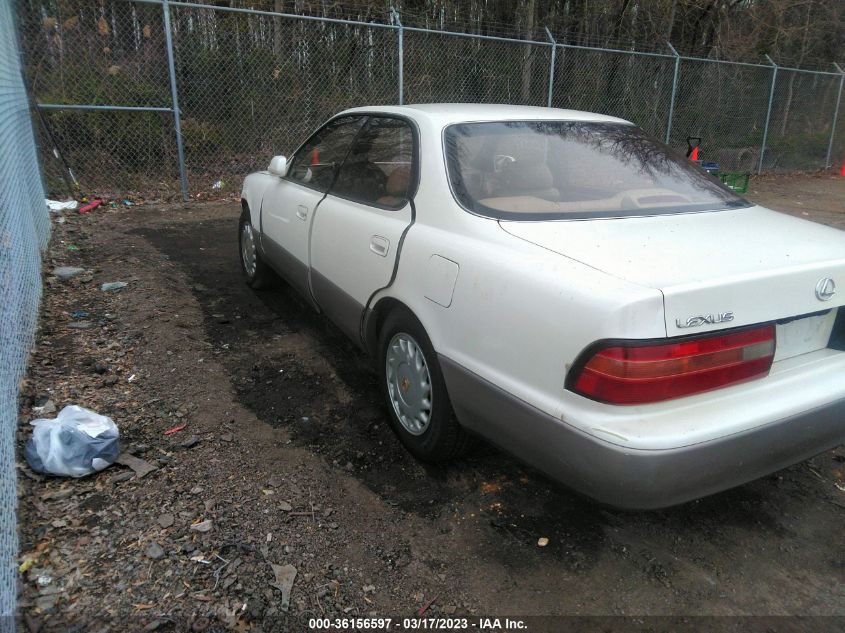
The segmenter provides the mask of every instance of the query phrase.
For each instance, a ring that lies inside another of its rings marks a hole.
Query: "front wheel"
[[[455,458],[467,451],[472,438],[458,423],[452,410],[445,384],[433,347],[421,324],[410,314],[404,311],[396,311],[389,315],[380,333],[380,358],[382,390],[386,399],[392,425],[403,444],[418,458],[428,461],[441,461]]]
[[[255,289],[271,288],[275,280],[274,273],[262,259],[258,250],[257,235],[252,225],[249,214],[245,208],[241,216],[239,226],[239,246],[241,267],[248,285]]]

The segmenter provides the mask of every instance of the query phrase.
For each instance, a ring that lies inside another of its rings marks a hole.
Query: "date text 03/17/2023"
[[[517,631],[528,631],[527,625],[523,620],[510,618],[488,617],[464,618],[407,617],[403,618],[311,618],[308,623],[309,630],[344,631],[349,630],[362,631],[366,630],[377,631],[452,631],[471,630],[483,633],[506,630]]]

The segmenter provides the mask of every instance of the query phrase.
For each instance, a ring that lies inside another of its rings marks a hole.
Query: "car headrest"
[[[392,172],[386,181],[385,188],[386,193],[391,196],[406,197],[410,180],[410,165],[399,167]]]
[[[508,165],[504,173],[507,184],[515,191],[519,191],[542,190],[554,187],[554,178],[546,163],[517,161]]]

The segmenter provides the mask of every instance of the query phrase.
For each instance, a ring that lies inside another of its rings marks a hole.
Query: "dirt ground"
[[[123,449],[156,468],[142,478],[119,464],[81,480],[38,477],[19,454],[19,500],[22,625],[30,630],[203,630],[221,626],[239,630],[305,631],[309,617],[443,615],[766,615],[845,616],[845,449],[841,448],[734,490],[669,510],[637,513],[612,510],[576,496],[494,448],[482,446],[458,463],[435,467],[414,461],[391,433],[369,362],[335,327],[303,304],[288,288],[259,293],[245,286],[239,270],[236,237],[239,203],[236,199],[210,203],[106,209],[84,216],[67,213],[55,229],[45,267],[46,279],[39,334],[21,399],[19,438],[21,450],[37,412],[76,403],[112,417],[120,428]],[[827,175],[754,179],[748,197],[780,210],[845,228],[845,178]],[[287,611],[278,571],[287,564],[296,569]],[[65,281],[49,274],[54,266],[80,266],[87,272]],[[123,290],[103,292],[102,282],[127,281]]]

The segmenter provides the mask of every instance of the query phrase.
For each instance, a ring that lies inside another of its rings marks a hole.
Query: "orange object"
[[[840,170],[840,174],[843,176],[845,176],[845,163],[844,161]]]
[[[101,199],[94,199],[94,200],[83,206],[78,210],[78,214],[85,214],[102,205],[104,201]]]
[[[315,147],[312,151],[311,160],[311,164],[312,166],[320,164],[319,163],[319,156],[318,149]]]
[[[692,151],[690,155],[690,159],[694,161],[698,160],[699,149],[698,146],[692,148]]]

